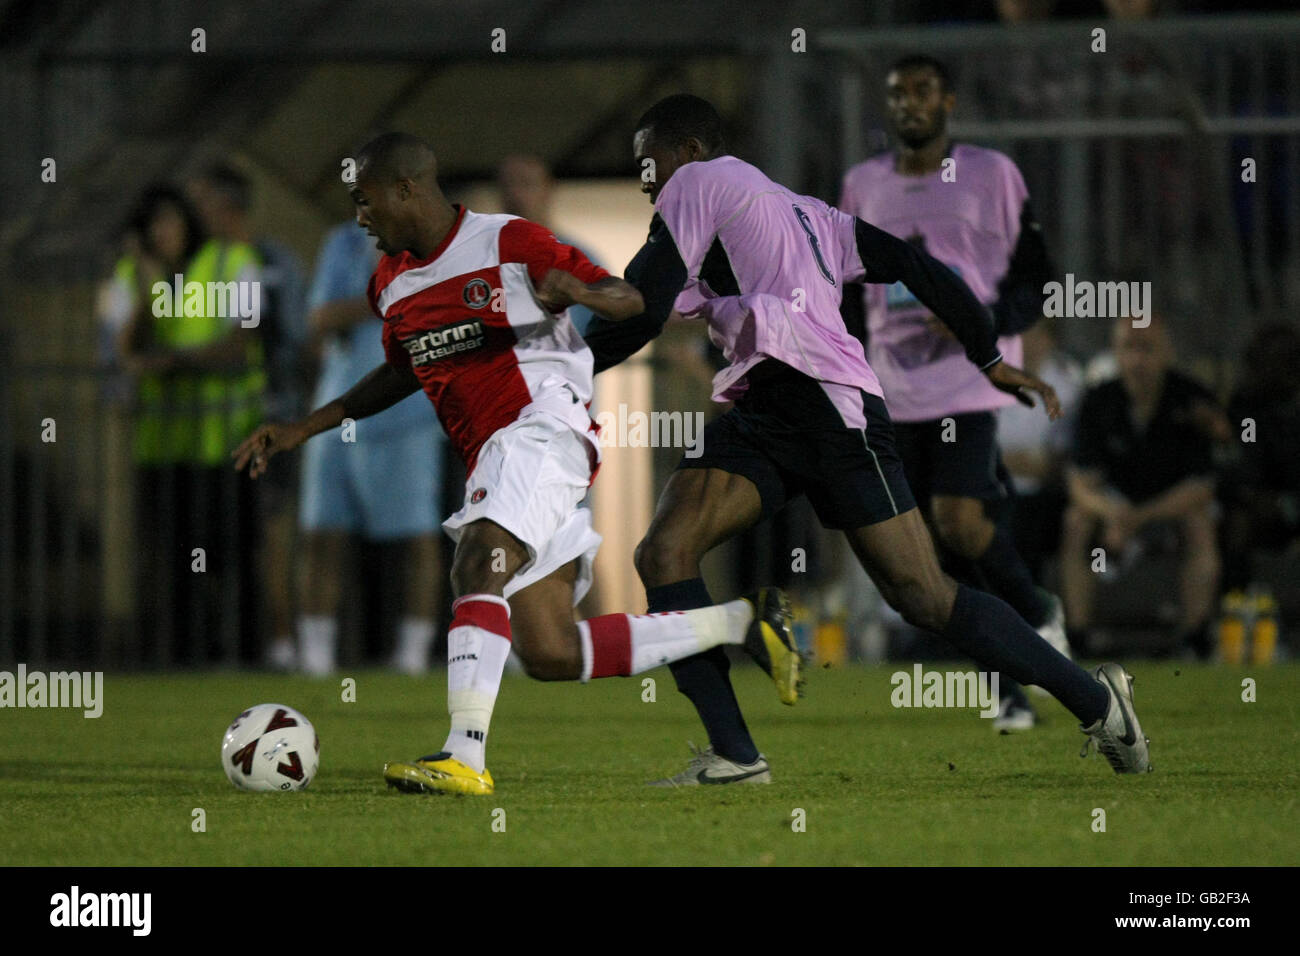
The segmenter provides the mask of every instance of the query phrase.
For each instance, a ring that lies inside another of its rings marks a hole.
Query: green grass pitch
[[[643,781],[680,770],[688,757],[686,741],[707,742],[693,712],[664,668],[654,672],[657,701],[642,702],[642,677],[574,686],[507,677],[497,706],[488,755],[498,792],[488,797],[410,796],[384,788],[381,764],[438,749],[446,731],[444,675],[420,679],[356,672],[356,702],[343,703],[339,682],[259,674],[105,677],[103,717],[89,720],[72,710],[0,710],[0,862],[13,865],[515,865],[519,864],[1256,865],[1300,863],[1297,750],[1300,733],[1300,663],[1243,670],[1164,662],[1132,662],[1137,708],[1152,743],[1153,775],[1118,778],[1099,755],[1078,759],[1083,738],[1069,714],[1052,700],[1038,702],[1043,725],[1026,735],[999,736],[972,711],[893,709],[889,674],[906,667],[813,669],[805,701],[782,708],[765,678],[746,661],[732,670],[755,737],[773,764],[772,785],[650,790]],[[240,710],[259,702],[283,702],[304,711],[319,730],[322,760],[315,782],[303,793],[244,793],[231,788],[219,766],[223,729]],[[1257,702],[1242,702],[1242,680],[1255,678]],[[193,808],[206,812],[206,832],[192,831]],[[1094,808],[1105,809],[1105,832],[1094,832]],[[803,833],[791,825],[803,809]]]

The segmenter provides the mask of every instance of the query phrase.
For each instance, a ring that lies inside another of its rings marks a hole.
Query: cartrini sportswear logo
[[[461,353],[477,349],[483,346],[485,339],[483,323],[477,319],[470,319],[425,332],[421,335],[403,340],[401,344],[408,351],[413,366],[422,366]]]

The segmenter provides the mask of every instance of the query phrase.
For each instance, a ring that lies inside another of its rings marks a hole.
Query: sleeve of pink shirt
[[[716,211],[720,206],[720,191],[725,187],[720,178],[710,176],[702,163],[688,163],[678,168],[662,189],[655,204],[655,208],[668,229],[686,267],[688,278],[697,276],[704,259],[717,233]]]

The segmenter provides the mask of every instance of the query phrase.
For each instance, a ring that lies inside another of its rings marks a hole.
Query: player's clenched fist
[[[309,436],[305,428],[296,423],[274,423],[260,426],[232,453],[236,470],[241,470],[251,461],[249,472],[250,478],[257,478],[267,470],[269,458],[277,453],[294,449],[305,441]]]
[[[580,294],[586,289],[586,284],[572,274],[564,270],[552,268],[545,275],[536,290],[538,300],[549,312],[559,312],[576,303]]]

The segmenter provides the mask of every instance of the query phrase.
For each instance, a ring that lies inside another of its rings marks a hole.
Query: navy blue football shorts
[[[806,495],[824,528],[846,530],[876,524],[916,507],[894,441],[893,428],[883,399],[859,389],[815,379],[770,358],[754,368],[746,377],[750,387],[730,410],[705,426],[700,455],[682,459],[678,468],[713,468],[746,477],[757,487],[762,503],[762,517],[767,518],[799,494]]]

